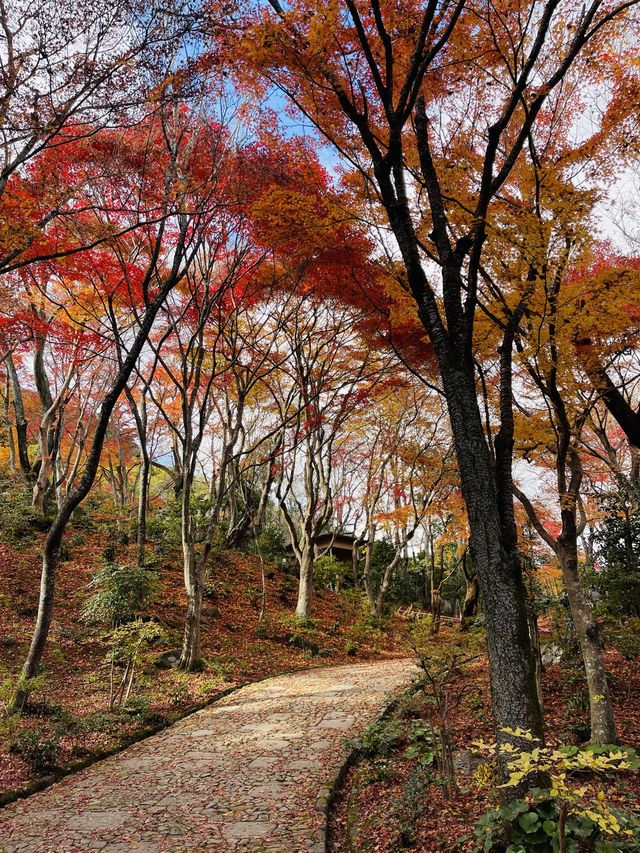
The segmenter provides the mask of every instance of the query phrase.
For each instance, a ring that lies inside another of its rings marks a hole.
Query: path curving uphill
[[[406,687],[417,671],[412,661],[405,659],[322,668],[273,678],[242,688],[215,704],[188,717],[168,729],[78,773],[44,791],[0,810],[0,849],[5,853],[75,853],[98,850],[113,853],[185,853],[198,850],[284,853],[323,852],[325,818],[318,801],[324,786],[335,778],[345,758],[345,741],[379,716],[397,692]]]

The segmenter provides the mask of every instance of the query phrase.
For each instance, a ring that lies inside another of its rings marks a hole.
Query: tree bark
[[[13,403],[15,414],[16,440],[18,452],[18,458],[22,472],[28,478],[31,474],[31,464],[29,459],[28,446],[28,438],[27,434],[28,424],[25,416],[24,405],[19,377],[11,353],[6,356],[6,361],[11,381],[13,393]]]
[[[461,626],[464,628],[468,627],[469,621],[477,614],[477,610],[479,597],[479,582],[476,574],[472,574],[470,578],[467,577],[465,597],[461,611]]]
[[[441,370],[460,472],[462,492],[468,512],[470,532],[470,549],[484,603],[490,671],[490,683],[496,731],[500,733],[503,728],[524,728],[538,738],[543,738],[543,718],[535,683],[535,659],[529,633],[526,604],[526,592],[520,562],[516,551],[506,549],[503,543],[503,531],[494,482],[493,465],[482,425],[472,372],[450,360],[441,359]]]
[[[617,743],[617,738],[612,705],[602,655],[603,648],[598,624],[594,618],[592,609],[586,597],[579,577],[577,547],[577,540],[573,515],[569,510],[563,510],[563,532],[559,538],[557,552],[569,601],[571,614],[583,658],[589,694],[591,725],[591,741],[595,743]]]
[[[302,621],[305,621],[310,618],[313,593],[313,556],[311,548],[304,548],[300,562],[300,568],[298,598],[295,612],[296,618]]]
[[[611,379],[605,369],[595,361],[593,355],[589,354],[582,358],[583,366],[592,383],[599,393],[603,402],[626,436],[631,445],[640,449],[640,413],[634,410]]]
[[[183,670],[192,672],[200,670],[202,666],[201,639],[201,622],[203,595],[203,578],[196,560],[193,544],[184,546],[184,577],[187,596],[187,607],[184,630],[182,651],[178,667]]]

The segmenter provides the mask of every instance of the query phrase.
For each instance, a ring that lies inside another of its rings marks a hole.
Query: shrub
[[[344,565],[333,556],[327,554],[320,557],[314,562],[313,571],[313,575],[314,585],[319,588],[337,590],[344,577]]]
[[[0,483],[0,540],[15,547],[19,547],[30,543],[36,531],[44,532],[49,528],[49,521],[40,517],[31,505],[31,497],[29,489],[25,484],[5,481]]]
[[[29,766],[34,773],[41,773],[56,769],[59,753],[59,737],[55,734],[47,734],[37,729],[32,729],[20,732],[16,735],[10,749],[12,753],[20,756]]]
[[[263,527],[256,539],[254,545],[254,549],[264,560],[277,563],[280,563],[287,553],[287,541],[284,530],[278,524],[271,524]]]
[[[402,724],[398,721],[387,719],[383,719],[368,725],[357,739],[348,742],[348,746],[356,752],[359,756],[373,758],[388,756],[399,747],[403,740],[405,734]]]
[[[541,747],[530,733],[520,730],[503,729],[506,733],[521,741],[531,741],[531,751],[519,751],[511,744],[497,745],[478,742],[474,745],[491,757],[494,766],[505,762],[509,777],[503,788],[513,788],[532,775],[548,774],[551,781],[550,788],[533,788],[524,799],[516,800],[485,813],[476,824],[475,835],[482,844],[476,849],[485,853],[507,850],[511,853],[528,853],[533,852],[590,850],[599,853],[640,849],[640,826],[634,817],[607,806],[604,792],[585,779],[640,767],[640,762],[634,750],[607,745],[594,745],[587,747]],[[475,775],[479,785],[493,787],[496,782],[485,763]]]
[[[111,632],[111,648],[107,656],[107,660],[110,665],[109,711],[126,706],[130,698],[133,685],[136,667],[140,660],[144,648],[155,641],[166,639],[166,633],[160,626],[153,622],[144,622],[139,619],[115,627]],[[116,686],[115,668],[119,666],[122,670],[121,679]]]
[[[158,589],[159,584],[157,572],[134,565],[125,564],[121,565],[108,561],[91,582],[91,586],[96,590],[89,598],[83,610],[83,618],[89,622],[107,622],[113,627],[133,620],[143,614],[153,599]]]
[[[634,660],[640,656],[640,618],[631,618],[627,620],[607,624],[605,628],[605,636],[607,643],[619,651],[622,656],[629,660]]]
[[[41,694],[46,684],[47,677],[45,673],[41,673],[29,679],[25,679],[22,675],[17,682],[11,678],[4,680],[0,688],[0,701],[6,713],[13,705],[13,701],[16,693],[21,693],[24,698],[22,709],[31,704],[32,697]]]
[[[620,477],[617,489],[601,497],[600,503],[605,514],[595,537],[596,558],[599,571],[590,573],[588,579],[601,598],[599,608],[612,616],[640,616],[640,517],[637,510],[640,499],[640,487]]]

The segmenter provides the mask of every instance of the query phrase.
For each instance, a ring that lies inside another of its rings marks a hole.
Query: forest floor
[[[31,695],[28,707],[22,717],[0,720],[0,804],[16,792],[101,756],[166,725],[243,684],[288,671],[349,662],[396,658],[407,654],[403,627],[385,631],[368,626],[358,601],[348,594],[318,591],[314,601],[313,623],[302,630],[292,619],[297,589],[296,577],[268,565],[266,569],[266,613],[261,621],[262,583],[260,560],[251,554],[224,552],[213,564],[204,607],[202,642],[205,661],[203,672],[194,674],[157,666],[162,653],[179,649],[186,603],[179,554],[154,558],[162,586],[148,614],[165,629],[166,639],[150,648],[137,670],[131,697],[125,710],[109,712],[109,638],[104,627],[86,624],[81,613],[90,591],[90,581],[101,564],[101,550],[105,543],[79,530],[69,530],[67,559],[59,566],[55,614],[38,689]],[[27,651],[37,609],[40,567],[39,537],[18,548],[0,542],[0,705],[9,695]],[[117,560],[132,559],[124,550]]]
[[[409,749],[417,734],[439,727],[439,717],[429,696],[421,691],[406,696],[393,713],[389,728],[377,734],[374,747],[388,747],[391,739],[400,734],[390,748],[361,759],[350,768],[332,808],[329,833],[331,853],[395,853],[406,848],[425,853],[475,850],[478,842],[472,838],[475,821],[487,810],[496,806],[496,790],[478,788],[473,777],[473,741],[493,742],[492,722],[486,658],[468,665],[465,673],[452,680],[448,689],[450,705],[449,726],[455,757],[458,791],[454,799],[447,799],[443,793],[438,772],[432,767],[420,767],[420,750]],[[548,744],[580,744],[585,735],[589,712],[583,671],[579,662],[548,665],[543,674],[543,694]],[[635,661],[626,660],[616,651],[605,653],[621,743],[640,751],[640,669]],[[626,772],[608,776],[600,786],[610,805],[628,810],[640,808],[640,772]],[[541,621],[541,642],[550,642],[549,625]],[[445,627],[441,634],[444,642],[455,627]]]
[[[0,811],[0,849],[5,853],[75,853],[86,850],[135,851],[139,853],[166,853],[202,850],[289,853],[324,853],[326,818],[322,788],[337,775],[346,755],[346,738],[357,736],[366,724],[377,718],[389,702],[417,673],[410,658],[392,661],[352,663],[280,676],[248,686],[175,724],[174,726],[72,776],[25,801],[10,804]]]

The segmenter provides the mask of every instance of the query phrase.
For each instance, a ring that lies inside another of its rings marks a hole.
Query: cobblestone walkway
[[[5,853],[41,852],[70,853],[93,850],[156,853],[167,851],[276,851],[280,853],[317,853],[324,850],[324,817],[317,804],[323,785],[334,778],[345,756],[344,742],[381,713],[393,694],[408,684],[416,669],[407,659],[319,669],[275,678],[245,687],[160,733],[45,790],[0,811],[0,849]]]

